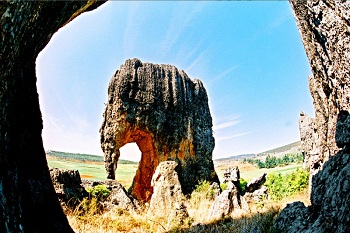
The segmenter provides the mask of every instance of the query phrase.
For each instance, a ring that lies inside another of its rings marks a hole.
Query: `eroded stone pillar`
[[[130,191],[137,197],[144,201],[148,201],[153,191],[150,183],[153,173],[160,162],[170,160],[175,161],[179,164],[177,168],[182,189],[185,194],[191,192],[200,180],[207,180],[219,183],[212,160],[212,153],[214,146],[214,141],[212,127],[212,120],[209,109],[207,93],[201,81],[190,79],[185,72],[170,65],[160,65],[148,63],[143,63],[136,58],[125,62],[111,79],[108,90],[108,101],[104,115],[104,121],[100,129],[101,137],[101,145],[104,152],[108,177],[112,177],[117,161],[111,157],[125,144],[131,142],[136,142],[142,154],[140,164]]]

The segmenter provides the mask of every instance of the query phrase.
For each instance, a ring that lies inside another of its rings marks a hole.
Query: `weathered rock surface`
[[[240,172],[238,168],[239,167],[230,168],[224,171],[224,182],[228,184],[227,189],[223,191],[220,195],[216,197],[209,210],[208,215],[208,220],[220,219],[220,218],[228,216],[235,210],[245,208],[247,208],[247,204],[243,197],[242,190],[240,186]]]
[[[303,154],[304,160],[304,162],[303,167],[309,169],[311,174],[313,175],[314,174],[319,170],[320,166],[320,153],[318,149],[320,149],[316,146],[319,138],[318,133],[317,135],[317,130],[315,118],[312,118],[306,114],[302,112],[301,111],[299,118],[299,128],[301,143],[301,149]],[[310,176],[310,180],[311,178],[313,176]]]
[[[55,189],[56,194],[57,194],[61,204],[68,206],[76,206],[83,198],[89,196],[85,189],[81,184],[82,183],[80,175],[78,170],[67,170],[55,168],[50,169],[50,176]]]
[[[312,158],[306,158],[314,172],[322,168],[312,179],[311,206],[306,208],[302,203],[298,202],[287,206],[280,214],[275,222],[275,227],[285,232],[350,232],[350,201],[349,197],[350,187],[350,155],[348,150],[350,137],[348,112],[350,107],[350,75],[349,71],[350,67],[350,37],[349,33],[350,23],[350,3],[346,1],[321,0],[317,1],[290,1],[312,69],[313,75],[309,77],[309,84],[314,103],[316,115],[315,124],[315,131],[318,137],[309,149],[314,149],[316,155]],[[339,153],[336,145],[343,148]],[[306,156],[312,154],[307,151]]]
[[[149,201],[153,191],[151,184],[151,179],[159,163],[169,160],[175,161],[179,164],[177,170],[184,194],[192,192],[198,180],[207,180],[219,183],[212,161],[212,153],[214,146],[214,141],[212,127],[212,120],[209,109],[207,93],[201,81],[190,79],[185,72],[170,65],[160,65],[148,63],[143,63],[136,58],[125,62],[111,79],[108,90],[108,99],[104,115],[104,121],[100,129],[101,137],[101,144],[105,157],[105,164],[109,179],[114,179],[118,161],[120,154],[119,149],[127,143],[136,142],[142,154],[141,160],[131,188],[131,194],[140,200]]]
[[[216,197],[209,210],[208,215],[208,219],[210,220],[215,219],[219,219],[226,216],[229,216],[234,209],[233,210],[232,198],[233,194],[231,190],[224,190],[220,195]]]
[[[306,151],[306,159],[313,174],[322,167],[322,164],[338,151],[335,141],[335,131],[338,113],[342,110],[350,110],[350,79],[349,74],[350,64],[349,23],[350,18],[349,7],[349,1],[324,0],[316,1],[307,1],[299,0],[290,2],[294,11],[295,17],[307,55],[309,59],[313,75],[309,77],[309,86],[313,99],[316,117],[314,122],[317,139],[311,149],[311,153]]]
[[[260,189],[266,181],[266,179],[267,173],[265,173],[260,176],[252,180],[247,184],[245,188],[245,192],[253,192]]]
[[[248,204],[257,202],[268,198],[268,191],[267,187],[262,185],[266,182],[266,173],[254,179],[247,184],[243,193],[240,184],[240,172],[238,167],[233,167],[225,170],[224,175],[224,183],[227,183],[227,189],[217,196],[211,206],[208,213],[208,220],[220,219],[220,218],[229,216],[236,210],[248,209],[249,208]]]
[[[179,165],[173,161],[166,161],[160,163],[157,168],[152,178],[151,184],[153,188],[154,192],[151,199],[149,204],[148,215],[157,218],[157,217],[168,218],[171,213],[176,209],[176,207],[182,206],[182,204],[184,197],[179,180],[177,173],[174,169]]]
[[[82,185],[86,188],[92,188],[98,185],[104,185],[109,191],[110,189],[110,193],[107,198],[103,201],[102,205],[105,210],[120,209],[132,212],[137,212],[141,211],[142,208],[138,201],[129,196],[127,192],[123,186],[118,182],[114,180],[106,180],[102,181],[92,180],[83,180]]]
[[[224,183],[229,182],[238,182],[240,178],[240,172],[238,168],[239,167],[231,167],[233,168],[226,169],[224,172]]]
[[[64,215],[51,181],[41,137],[42,123],[36,84],[35,62],[39,53],[46,45],[57,30],[85,11],[91,10],[104,3],[100,1],[86,1],[0,1],[0,104],[1,108],[0,115],[0,232],[73,232]]]
[[[312,181],[311,206],[305,207],[303,203],[298,202],[288,206],[283,210],[275,221],[275,227],[285,232],[295,233],[304,232],[317,232],[321,233],[332,232],[337,233],[350,232],[350,176],[350,152],[342,150],[328,160],[324,165],[322,170],[315,174]]]
[[[248,204],[252,203],[256,203],[260,201],[263,201],[268,199],[268,188],[265,186],[261,186],[260,188],[251,192],[246,192],[243,197]]]
[[[187,207],[183,204],[185,203],[179,203],[181,204],[176,203],[173,210],[172,211],[169,216],[168,220],[167,229],[170,229],[177,226],[183,226],[185,223],[186,219],[190,218],[189,217],[189,214],[187,210]]]

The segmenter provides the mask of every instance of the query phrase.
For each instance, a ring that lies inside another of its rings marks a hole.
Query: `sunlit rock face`
[[[140,163],[130,190],[133,196],[140,200],[149,201],[153,191],[151,184],[151,180],[156,168],[160,162],[169,160],[176,161],[178,165],[177,170],[182,188],[184,193],[190,193],[200,180],[219,181],[212,162],[212,153],[214,146],[214,142],[211,117],[208,104],[208,98],[205,88],[200,80],[191,80],[184,71],[178,70],[175,66],[144,63],[137,59],[128,60],[116,72],[111,79],[108,90],[108,98],[104,115],[104,120],[100,130],[101,136],[101,144],[105,157],[105,164],[107,172],[107,178],[114,179],[118,161],[120,154],[119,149],[127,143],[136,142],[142,154]]]
[[[316,120],[303,118],[303,125],[308,133],[301,134],[304,139],[306,148],[311,151],[306,151],[306,157],[312,174],[311,205],[306,207],[300,201],[290,204],[278,215],[273,226],[282,232],[302,232],[306,233],[317,232],[321,233],[332,232],[350,232],[350,201],[349,197],[350,187],[350,119],[349,115],[350,103],[350,33],[350,3],[346,1],[325,0],[313,1],[301,1],[290,1],[295,14],[295,16],[312,70],[313,76],[309,76],[309,84],[314,103]]]
[[[342,110],[350,110],[350,45],[349,29],[350,31],[350,5],[348,1],[323,0],[317,1],[301,1],[290,1],[306,52],[309,60],[313,75],[309,75],[309,86],[312,97],[315,110],[315,131],[318,136],[314,143],[314,147],[311,152],[305,151],[306,157],[310,170],[314,174],[318,171],[327,160],[339,150],[335,141],[335,132],[338,113]]]

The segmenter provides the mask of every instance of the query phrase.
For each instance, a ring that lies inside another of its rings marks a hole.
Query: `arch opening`
[[[126,189],[130,188],[137,169],[141,159],[141,152],[139,148],[135,142],[131,142],[133,143],[128,143],[123,146],[119,149],[120,153],[120,156],[118,162],[116,173],[116,180],[123,185]]]
[[[122,157],[122,153],[126,152],[124,146],[130,147],[131,144],[134,149],[136,145],[140,152],[140,158],[138,166],[134,177],[131,185],[129,189],[129,193],[134,197],[140,201],[149,202],[151,197],[153,193],[153,188],[151,185],[151,180],[154,173],[159,163],[159,161],[152,136],[150,134],[138,129],[137,129],[125,134],[123,142],[121,143],[122,147],[116,147],[116,151],[119,151],[119,157],[117,163]]]

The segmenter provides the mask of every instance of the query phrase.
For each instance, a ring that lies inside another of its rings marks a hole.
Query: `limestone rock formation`
[[[316,123],[315,119],[302,112],[301,111],[299,118],[299,128],[301,143],[301,149],[303,154],[304,160],[304,168],[309,168],[310,172],[312,175],[319,170],[320,164],[319,165],[320,158],[320,154],[316,145],[318,144],[317,142],[319,138],[317,132]],[[311,175],[310,178],[312,177]]]
[[[350,154],[348,149],[350,136],[348,112],[350,108],[350,72],[350,37],[349,33],[350,23],[350,3],[346,1],[325,0],[313,1],[300,1],[290,1],[312,70],[313,76],[309,76],[309,84],[314,103],[316,116],[315,123],[318,138],[312,146],[319,155],[311,160],[306,158],[314,168],[322,169],[312,177],[311,206],[306,208],[300,201],[287,206],[280,214],[275,222],[275,227],[285,232],[350,232],[350,202],[349,198],[350,186],[350,171],[349,162]],[[336,145],[344,149],[336,153],[338,149]]]
[[[120,154],[119,149],[127,143],[136,142],[142,154],[138,169],[134,178],[131,192],[138,200],[149,201],[153,191],[151,184],[151,179],[158,165],[163,161],[172,160],[178,163],[177,171],[183,191],[186,195],[192,191],[199,180],[207,180],[219,183],[212,161],[212,153],[214,146],[214,141],[212,127],[212,120],[209,109],[207,93],[201,81],[190,79],[185,72],[170,65],[160,65],[148,63],[143,63],[136,58],[125,62],[111,79],[108,90],[108,99],[104,115],[104,121],[100,129],[101,137],[101,144],[105,157],[105,164],[109,179],[114,179],[118,161]]]
[[[243,199],[243,194],[240,185],[240,172],[238,168],[239,167],[230,168],[224,171],[224,182],[228,184],[227,189],[223,191],[220,195],[216,197],[209,210],[208,215],[208,220],[220,219],[220,218],[228,216],[234,211],[238,209],[243,209],[241,208],[247,209],[247,204],[244,198]]]
[[[67,170],[54,168],[50,169],[50,173],[51,179],[55,189],[56,194],[57,194],[60,201],[63,206],[76,206],[83,198],[89,196],[85,189],[81,184],[82,183],[80,175],[78,170]]]
[[[187,219],[189,218],[189,214],[187,210],[187,208],[183,202],[181,203],[175,203],[174,209],[172,211],[169,216],[167,225],[167,229],[171,229],[171,228],[184,225],[186,220]]]
[[[266,179],[267,173],[263,173],[262,175],[252,180],[246,185],[245,192],[254,192],[256,190],[260,189],[266,181]]]
[[[236,210],[248,209],[249,208],[248,204],[257,202],[268,198],[268,191],[267,187],[262,185],[266,182],[266,173],[254,179],[247,184],[243,193],[240,184],[240,172],[238,167],[233,167],[225,170],[224,175],[224,183],[227,183],[227,189],[217,196],[211,206],[208,213],[208,220],[220,219],[220,218],[229,216]]]
[[[327,159],[338,151],[335,141],[335,131],[338,113],[342,110],[350,110],[350,78],[349,74],[350,64],[350,46],[348,33],[350,16],[349,9],[349,1],[343,1],[330,0],[308,1],[298,0],[296,1],[290,1],[306,52],[309,59],[313,74],[309,78],[309,86],[314,104],[316,118],[314,122],[318,137],[312,151],[311,158],[306,157],[313,173],[313,170],[319,170]],[[305,156],[309,156],[307,152]]]
[[[46,45],[57,30],[85,11],[93,10],[104,2],[100,1],[81,0],[83,1],[0,1],[0,104],[1,108],[0,115],[0,232],[73,232],[60,206],[51,181],[41,137],[42,123],[36,84],[35,62],[39,53]]]
[[[104,185],[109,191],[110,189],[110,193],[107,198],[103,201],[102,205],[105,210],[120,209],[132,212],[139,212],[141,209],[141,207],[137,200],[136,200],[129,196],[127,192],[123,186],[118,182],[114,180],[95,181],[91,180],[83,180],[83,184],[82,185],[86,188],[92,188],[98,185]]]
[[[254,190],[251,192],[245,192],[244,196],[243,196],[245,200],[248,204],[253,203],[258,203],[259,201],[263,201],[268,199],[268,189],[267,187],[263,185],[258,189]]]
[[[297,202],[287,206],[280,214],[275,221],[275,227],[283,232],[298,233],[306,233],[316,232],[320,233],[333,232],[337,233],[350,232],[350,200],[349,196],[350,190],[350,152],[347,150],[342,150],[337,153],[337,155],[333,156],[323,165],[323,169],[313,176],[312,183],[311,206],[305,207],[303,203]]]
[[[148,215],[155,217],[162,217],[167,218],[175,208],[177,206],[181,206],[184,199],[181,187],[177,173],[174,169],[179,165],[173,161],[166,161],[160,163],[157,168],[152,178],[151,184],[154,192],[150,201],[148,212]]]

